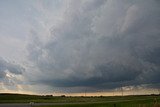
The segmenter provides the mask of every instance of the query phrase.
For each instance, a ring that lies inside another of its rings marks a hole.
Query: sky
[[[160,0],[0,0],[0,92],[43,94],[52,94],[83,95],[84,92],[91,93],[87,95],[113,95],[113,93],[119,94],[122,89],[128,94],[138,94],[159,93],[157,91],[160,87],[160,20]]]

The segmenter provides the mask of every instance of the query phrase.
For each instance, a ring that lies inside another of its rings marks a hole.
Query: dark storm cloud
[[[5,61],[4,59],[0,57],[0,78],[2,78],[6,77],[6,71],[10,71],[9,72],[14,74],[17,75],[21,75],[24,70],[24,68],[16,64],[9,62]]]
[[[4,59],[0,57],[0,76],[1,90],[3,90],[5,92],[6,90],[10,90],[14,91],[12,90],[16,91],[20,89],[19,88],[18,85],[23,83],[23,82],[22,80],[18,78],[18,76],[22,76],[25,70],[22,66],[15,63],[16,62],[11,62]]]
[[[72,0],[70,4],[65,11],[64,16],[64,21],[60,23],[56,28],[55,26],[51,32],[51,39],[46,43],[40,42],[38,35],[33,32],[32,33],[34,37],[32,42],[28,45],[29,57],[37,66],[43,73],[43,76],[37,80],[39,83],[46,84],[50,85],[54,87],[82,87],[103,88],[107,89],[112,88],[116,88],[122,86],[122,84],[127,86],[130,85],[155,84],[160,82],[160,29],[160,2],[156,0],[109,0],[105,1],[97,0],[82,1],[78,1]]]

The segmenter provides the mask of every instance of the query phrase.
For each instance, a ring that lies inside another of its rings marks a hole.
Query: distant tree
[[[160,96],[160,87],[158,90]]]
[[[53,97],[53,95],[46,95],[46,97]]]
[[[67,97],[65,95],[61,95],[61,97]]]

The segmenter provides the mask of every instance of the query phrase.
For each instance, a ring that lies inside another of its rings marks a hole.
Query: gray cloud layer
[[[127,86],[130,85],[155,84],[160,82],[160,29],[160,2],[157,0],[94,0],[82,1],[73,0],[69,4],[64,13],[64,19],[58,26],[54,27],[51,31],[51,39],[46,43],[41,42],[36,32],[31,32],[34,37],[32,41],[28,46],[29,56],[30,60],[34,62],[39,69],[44,75],[36,81],[42,84],[46,84],[50,85],[54,87],[81,87],[104,88],[108,89],[120,87],[122,84]]]
[[[13,92],[13,90],[17,91],[18,89],[17,85],[23,82],[16,77],[18,76],[22,76],[24,71],[26,70],[21,66],[15,63],[7,61],[0,57],[0,84],[1,82],[0,90],[4,90],[4,91],[8,90],[12,90]]]
[[[4,59],[0,57],[0,78],[4,78],[6,75],[6,71],[10,71],[9,72],[14,74],[17,75],[21,75],[24,70],[25,69],[20,66],[16,64],[9,62],[5,61]]]

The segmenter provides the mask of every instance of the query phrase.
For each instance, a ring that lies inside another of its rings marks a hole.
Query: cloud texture
[[[16,90],[17,92],[18,87],[16,86],[22,83],[22,82],[18,77],[18,76],[22,76],[23,72],[24,74],[25,69],[21,66],[13,62],[11,62],[7,61],[0,57],[0,91],[12,90]]]
[[[1,78],[5,77],[6,74],[5,71],[10,71],[8,72],[12,73],[16,75],[19,75],[23,73],[24,69],[24,68],[18,65],[11,62],[8,62],[1,58],[0,59],[0,70],[1,76],[0,74]]]
[[[128,86],[135,85],[152,84],[156,84],[160,82],[160,32],[160,2],[157,0],[72,0],[64,3],[64,7],[62,13],[62,19],[57,22],[51,29],[49,38],[47,42],[42,42],[41,38],[36,31],[31,32],[32,36],[32,40],[28,45],[29,59],[34,63],[41,73],[37,74],[36,83],[45,84],[55,87],[86,87],[108,89],[121,87],[123,85]]]

